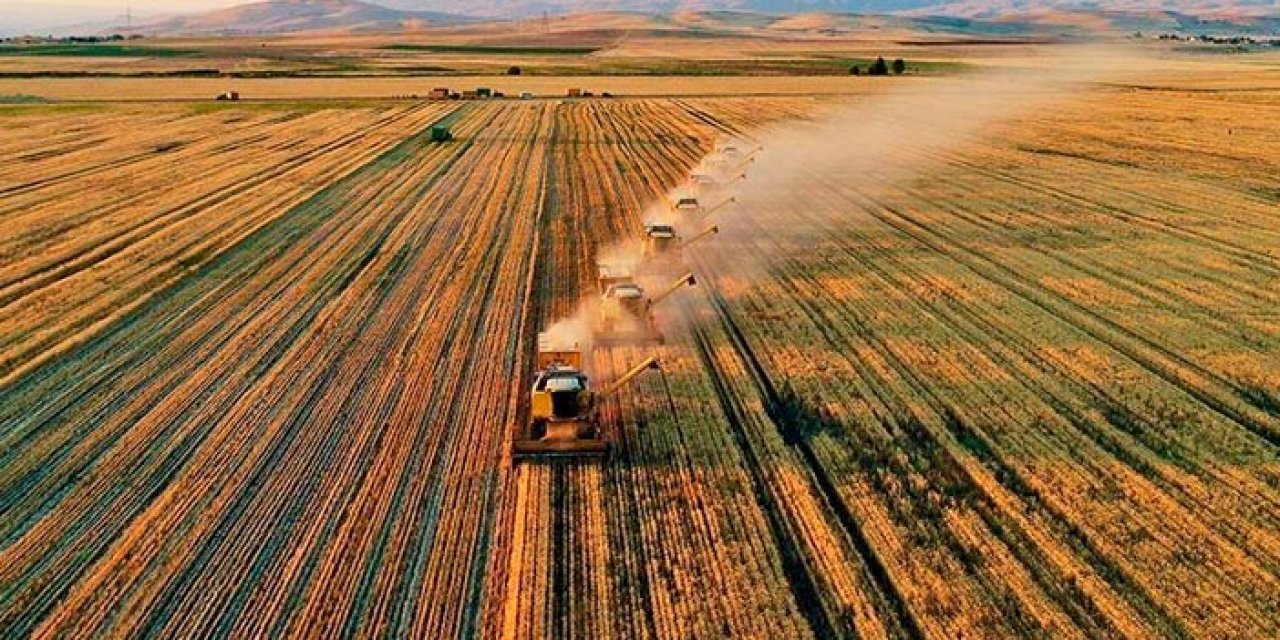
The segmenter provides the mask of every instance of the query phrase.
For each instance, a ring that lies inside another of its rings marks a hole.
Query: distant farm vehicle
[[[434,125],[431,129],[431,142],[446,142],[453,139],[453,135],[449,126],[445,125]]]
[[[233,102],[240,101],[241,97],[240,93],[236,91],[227,91],[216,96],[216,101],[231,101]]]

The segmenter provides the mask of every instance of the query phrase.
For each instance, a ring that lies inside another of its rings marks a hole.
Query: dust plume
[[[575,348],[579,349],[586,353],[590,351],[591,333],[591,324],[595,307],[590,300],[584,299],[579,302],[574,313],[570,316],[558,319],[540,333],[539,339],[546,342],[539,345],[540,350],[544,347],[551,350],[567,350]],[[588,364],[584,358],[584,365]]]
[[[604,267],[619,271],[621,273],[634,273],[643,259],[643,249],[641,243],[636,240],[629,240],[601,247],[596,251],[596,267]],[[661,221],[660,217],[655,214],[653,218],[646,218],[645,220]]]
[[[716,266],[740,274],[780,251],[805,251],[809,242],[832,232],[828,225],[814,225],[815,217],[840,223],[857,222],[860,201],[851,192],[865,194],[925,176],[947,155],[980,137],[991,125],[1029,114],[1075,96],[1142,63],[1140,56],[1115,49],[1064,46],[1055,54],[1037,59],[1034,65],[977,71],[949,78],[907,78],[882,80],[895,85],[883,94],[865,96],[828,109],[807,120],[764,129],[753,142],[735,141],[739,149],[750,150],[757,143],[765,147],[744,170],[748,177],[734,183],[728,192],[737,195],[737,204],[711,217],[721,228],[720,237],[692,251],[719,258]],[[697,231],[690,221],[684,222],[682,233]],[[720,162],[712,156],[698,170]]]

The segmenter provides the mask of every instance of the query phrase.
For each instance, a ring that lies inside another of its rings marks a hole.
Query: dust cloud
[[[724,193],[735,195],[738,203],[704,221],[682,221],[681,233],[690,234],[711,222],[721,226],[719,237],[692,251],[716,258],[716,266],[741,277],[780,251],[805,251],[807,242],[830,234],[831,227],[817,228],[815,217],[839,215],[842,222],[857,221],[859,204],[850,191],[865,194],[927,176],[947,154],[980,137],[991,125],[1026,116],[1076,96],[1101,82],[1111,81],[1147,62],[1137,54],[1118,48],[1059,46],[1056,51],[1024,65],[973,71],[953,77],[884,79],[894,85],[883,93],[867,95],[829,108],[805,120],[766,128],[752,141],[722,141],[743,150],[764,146],[741,171],[748,177],[737,180]],[[694,172],[725,164],[712,153]],[[673,198],[689,192],[687,185],[672,191]],[[718,174],[738,175],[736,169]]]
[[[545,340],[550,349],[566,349],[579,348],[585,353],[590,349],[591,333],[591,322],[596,308],[591,299],[584,299],[579,302],[574,313],[567,317],[556,320],[540,333],[540,339]]]
[[[738,284],[758,281],[777,259],[811,250],[823,238],[859,217],[859,201],[850,190],[863,194],[928,175],[940,158],[980,136],[985,128],[1063,101],[1142,63],[1141,58],[1121,50],[1064,46],[1030,64],[969,72],[952,78],[867,79],[893,85],[885,91],[826,108],[808,119],[767,128],[750,139],[724,139],[690,172],[689,180],[644,210],[643,221],[675,224],[680,236],[688,238],[715,223],[721,233],[685,251],[685,260],[698,278]],[[599,297],[589,294],[572,317],[559,322],[547,330],[588,345],[598,314]],[[638,241],[601,248],[597,261],[640,277],[645,267]],[[655,314],[666,330],[709,311],[694,305],[704,297],[676,295]],[[672,210],[675,201],[692,196],[707,210],[733,196],[736,202],[710,213]],[[641,284],[654,293],[665,283],[646,277]]]

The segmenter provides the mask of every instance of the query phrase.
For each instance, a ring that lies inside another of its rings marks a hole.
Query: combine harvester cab
[[[530,394],[530,415],[527,427],[513,440],[512,453],[515,460],[547,458],[600,458],[608,455],[610,447],[599,425],[597,407],[599,401],[615,393],[648,369],[661,369],[657,357],[651,357],[634,367],[620,378],[598,393],[591,390],[589,377],[582,373],[581,364],[582,353],[579,344],[558,342],[546,334],[539,334],[538,368]]]
[[[735,184],[748,178],[745,168],[750,161],[738,167],[726,167],[715,176],[704,174],[691,174],[689,181],[688,190],[691,195],[705,199],[712,199],[727,195]]]
[[[672,212],[686,216],[700,216],[705,210],[696,197],[681,197],[674,202],[671,206]]]

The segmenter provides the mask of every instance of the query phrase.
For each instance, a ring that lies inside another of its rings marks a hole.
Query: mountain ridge
[[[935,28],[953,32],[998,33],[1002,24],[1012,33],[1022,24],[1034,32],[1045,27],[1090,32],[1169,31],[1187,33],[1211,33],[1280,34],[1280,14],[1272,0],[1243,0],[1215,5],[1216,0],[1162,0],[1169,8],[1151,8],[1136,0],[1106,0],[1084,3],[1061,0],[719,0],[701,3],[684,0],[624,0],[606,3],[601,0],[377,0],[265,0],[199,14],[169,18],[145,24],[138,31],[160,34],[204,34],[208,35],[275,34],[326,31],[368,32],[413,30],[429,26],[456,25],[485,21],[525,19],[545,15],[636,15],[688,26],[690,16],[709,19],[737,15],[737,29],[752,28],[818,30],[816,16],[832,16],[824,22],[847,24],[846,30],[857,28],[860,17],[887,16],[922,25],[927,32]]]
[[[144,24],[139,30],[154,33],[197,34],[273,34],[332,30],[355,31],[390,31],[416,28],[429,25],[458,24],[475,21],[475,18],[441,11],[399,9],[360,0],[265,0],[197,14],[173,17]]]

